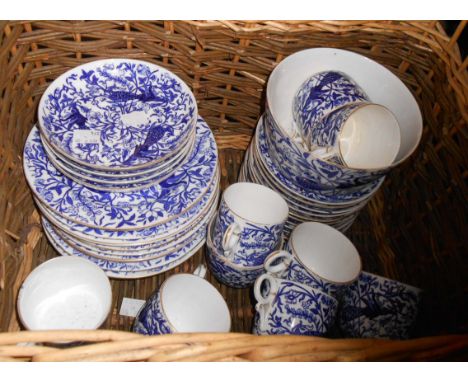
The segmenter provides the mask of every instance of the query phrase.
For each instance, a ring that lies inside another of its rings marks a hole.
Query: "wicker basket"
[[[462,22],[450,38],[439,22],[312,21],[182,21],[76,21],[0,22],[0,331],[0,360],[391,360],[464,359],[468,353],[468,335],[467,280],[467,165],[466,134],[468,88],[467,59],[462,61],[457,42],[467,22]],[[41,95],[51,81],[70,68],[87,61],[109,57],[130,57],[154,62],[174,71],[191,86],[199,102],[199,111],[214,131],[221,151],[222,187],[236,181],[237,173],[257,120],[264,108],[264,93],[268,76],[277,63],[290,54],[309,47],[333,47],[351,50],[380,62],[402,79],[416,97],[424,116],[424,132],[419,149],[406,163],[393,171],[382,188],[360,215],[348,234],[361,252],[365,269],[421,287],[425,293],[414,339],[406,341],[330,339],[288,336],[253,336],[249,334],[253,313],[252,298],[248,290],[234,290],[221,285],[209,275],[209,279],[224,295],[231,309],[234,334],[191,334],[145,337],[128,332],[133,320],[117,315],[123,297],[146,299],[171,273],[192,271],[203,259],[203,250],[186,263],[167,273],[146,279],[127,281],[113,281],[113,312],[103,327],[110,330],[88,331],[42,332],[20,331],[15,304],[19,286],[37,264],[57,255],[43,236],[33,201],[22,172],[22,151],[25,140],[36,119],[37,106]],[[77,341],[80,345],[58,348],[49,344],[55,341]],[[20,346],[25,342],[35,342],[35,346]]]

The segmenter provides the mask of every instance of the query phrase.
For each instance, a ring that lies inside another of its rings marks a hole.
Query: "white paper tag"
[[[138,299],[126,298],[124,296],[121,306],[119,314],[122,316],[135,317],[141,308],[145,303],[147,301]]]
[[[100,139],[100,132],[95,130],[85,130],[81,129],[83,130],[74,130],[73,133],[73,140],[75,144],[99,144],[101,140]]]

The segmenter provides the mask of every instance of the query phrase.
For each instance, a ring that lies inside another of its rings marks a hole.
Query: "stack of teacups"
[[[252,285],[258,275],[263,272],[263,265],[268,255],[281,247],[283,228],[288,215],[288,205],[278,193],[264,186],[253,183],[240,182],[229,186],[223,193],[219,210],[208,232],[207,262],[214,276],[221,282],[231,287],[242,288]]]
[[[306,221],[316,221],[331,225],[343,232],[349,228],[358,214],[381,185],[387,172],[407,159],[418,145],[422,131],[422,117],[416,101],[406,86],[394,75],[381,65],[361,55],[337,49],[318,48],[306,50],[290,55],[275,68],[269,79],[267,87],[267,109],[258,124],[256,134],[247,153],[239,179],[263,184],[281,193],[290,206],[290,215],[285,227],[286,237],[297,224]]]
[[[254,293],[257,301],[253,332],[257,334],[278,334],[325,335],[334,323],[337,315],[339,301],[346,287],[354,282],[358,277],[361,271],[361,262],[359,254],[353,244],[339,231],[329,226],[314,222],[307,222],[299,225],[295,228],[286,246],[287,251],[279,251],[269,256],[265,263],[266,274],[261,275],[256,281],[254,287]]]

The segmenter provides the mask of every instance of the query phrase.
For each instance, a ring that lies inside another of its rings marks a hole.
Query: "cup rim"
[[[185,333],[176,329],[174,325],[170,320],[164,308],[163,292],[163,288],[167,286],[167,282],[172,278],[178,276],[185,276],[194,277],[202,280],[218,293],[221,298],[222,302],[228,313],[227,316],[228,316],[229,326],[226,332],[230,332],[232,327],[232,320],[230,312],[229,307],[221,294],[209,281],[204,278],[198,276],[191,273],[176,273],[167,278],[161,285],[158,291],[160,301],[160,305],[162,313],[168,324],[173,333]]]
[[[393,112],[384,105],[379,104],[372,102],[355,102],[355,103],[344,105],[334,111],[338,111],[340,109],[345,107],[357,105],[357,106],[348,116],[343,124],[343,127],[347,120],[348,121],[349,117],[364,107],[373,106],[378,106],[383,108],[394,118],[396,122],[398,127],[399,139],[399,146],[401,143],[401,129],[399,124]],[[339,140],[343,132],[343,129],[340,129],[338,136],[338,144],[337,144],[339,152],[340,159],[343,161],[343,165],[337,164],[345,168],[353,170],[370,171],[378,171],[385,170],[390,168],[394,165],[396,157],[395,157],[390,165],[381,167],[370,167],[362,168],[354,167],[347,165],[343,155],[341,143]],[[335,162],[329,162],[333,164]]]
[[[224,202],[228,210],[234,215],[240,219],[246,222],[257,225],[272,226],[282,224],[286,221],[289,215],[289,206],[285,200],[280,193],[262,184],[251,182],[244,181],[242,182],[236,182],[228,186],[223,192],[221,198],[221,203]],[[280,201],[286,209],[286,213],[284,217],[278,221],[265,223],[244,217],[231,206],[226,199],[226,191],[235,187],[240,187],[240,185],[250,185],[247,187],[255,187],[271,194]]]
[[[292,254],[299,263],[309,272],[321,279],[329,283],[337,285],[347,285],[351,284],[358,279],[362,271],[362,261],[360,256],[358,252],[359,266],[359,270],[354,278],[347,281],[336,281],[330,280],[318,274],[315,270],[311,269],[304,264],[301,260],[293,244],[293,240],[295,229],[293,229],[289,239],[288,244],[290,247]],[[334,230],[338,232],[342,235],[354,246],[354,245],[346,236],[336,229],[326,224],[317,222],[304,222],[299,225],[310,223],[314,223],[319,224],[333,228]]]

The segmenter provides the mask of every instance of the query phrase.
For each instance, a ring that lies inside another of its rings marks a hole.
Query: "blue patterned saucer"
[[[143,61],[126,59],[105,59],[91,62],[74,68],[61,75],[47,88],[39,103],[38,112],[39,125],[44,137],[55,151],[78,163],[92,167],[110,170],[140,168],[162,161],[179,148],[181,143],[194,126],[198,114],[196,100],[187,85],[175,74],[157,65]]]
[[[194,145],[196,135],[194,131],[186,142],[180,152],[162,165],[154,168],[154,167],[137,172],[103,172],[95,170],[89,170],[72,163],[64,158],[58,157],[48,145],[46,140],[41,139],[45,152],[54,166],[66,175],[71,174],[72,176],[84,181],[98,182],[109,187],[113,186],[130,185],[150,181],[159,181],[166,177],[170,176],[174,172],[183,164],[190,154]]]
[[[215,139],[210,129],[200,117],[197,124],[197,136],[194,149],[187,160],[172,176],[160,183],[145,189],[133,192],[119,193],[96,191],[85,187],[74,182],[59,172],[51,163],[44,151],[38,129],[33,129],[27,139],[24,151],[24,167],[26,178],[35,196],[50,209],[68,220],[94,228],[119,231],[141,229],[156,226],[171,220],[183,214],[200,201],[213,182],[217,169],[218,155]]]
[[[196,253],[201,246],[205,243],[206,235],[206,225],[193,234],[192,240],[189,240],[187,245],[177,251],[172,252],[168,255],[154,260],[150,260],[132,263],[118,262],[107,260],[99,259],[95,257],[86,255],[70,246],[57,235],[50,226],[44,226],[44,231],[48,239],[56,250],[62,255],[82,257],[93,262],[101,268],[109,277],[129,279],[152,276],[169,270],[173,268],[187,260]]]
[[[115,249],[103,248],[95,244],[82,240],[78,240],[69,236],[65,231],[54,225],[53,230],[68,245],[85,254],[102,259],[120,262],[136,262],[155,259],[164,256],[181,248],[187,244],[188,240],[192,240],[193,233],[197,231],[203,226],[206,226],[209,220],[216,212],[216,205],[213,205],[208,212],[198,219],[185,230],[167,239],[159,241],[155,244],[147,245],[131,250],[125,248]],[[51,222],[43,217],[43,224],[51,226]]]
[[[169,221],[153,227],[135,230],[121,231],[109,230],[90,227],[73,222],[54,212],[39,200],[34,198],[41,213],[56,226],[60,227],[66,231],[69,235],[79,240],[84,240],[96,244],[104,244],[110,247],[121,248],[123,245],[140,249],[144,246],[156,243],[180,232],[185,229],[199,216],[206,214],[209,209],[212,205],[216,205],[219,197],[219,171],[217,171],[216,177],[207,192],[203,195],[202,199],[186,212]]]

